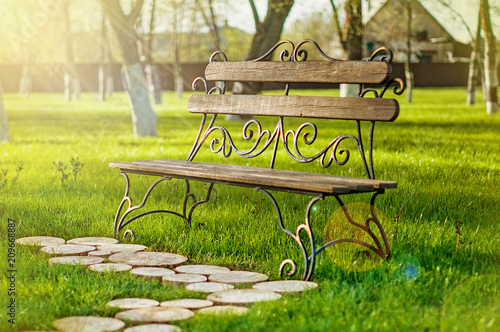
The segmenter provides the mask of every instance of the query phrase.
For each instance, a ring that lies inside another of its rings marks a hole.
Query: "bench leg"
[[[300,224],[297,228],[295,233],[287,229],[284,225],[280,209],[274,197],[266,190],[257,187],[256,190],[266,195],[271,201],[276,211],[276,212],[280,229],[293,238],[297,243],[302,251],[304,262],[304,271],[302,276],[302,280],[310,280],[314,271],[317,252],[315,246],[315,241],[313,232],[310,223],[310,212],[315,203],[323,199],[323,195],[319,195],[312,198],[307,207],[306,211],[304,224]],[[281,278],[284,271],[289,276],[293,276],[297,271],[296,263],[291,259],[285,259],[280,265],[279,269]],[[305,232],[310,242],[310,255],[308,255],[308,251],[300,236],[302,232]],[[286,266],[290,267],[289,271],[285,271]]]
[[[371,216],[366,219],[364,224],[360,224],[353,220],[346,207],[339,195],[334,195],[341,207],[348,222],[358,228],[367,233],[367,234],[373,241],[374,245],[358,239],[354,239],[346,238],[333,240],[325,244],[316,250],[316,255],[327,248],[340,243],[354,243],[366,248],[376,254],[382,259],[384,259],[390,254],[390,248],[387,236],[377,216],[374,206],[375,200],[379,195],[384,193],[384,189],[374,193],[370,202],[370,212]],[[370,224],[374,224],[380,233],[380,239],[372,230]]]
[[[163,181],[170,180],[170,178],[164,177],[157,180],[150,186],[139,205],[133,205],[132,199],[129,195],[130,185],[130,181],[128,175],[123,172],[119,173],[124,176],[126,181],[126,186],[125,193],[116,213],[114,223],[114,233],[115,238],[123,228],[133,221],[144,216],[155,213],[168,213],[180,217],[184,220],[186,228],[191,227],[191,219],[195,208],[201,204],[206,203],[210,198],[214,183],[209,185],[208,191],[205,199],[200,201],[197,200],[195,195],[191,191],[190,182],[186,179],[186,192],[183,204],[182,214],[174,211],[160,209],[143,212],[128,219],[126,219],[129,214],[144,207],[151,193],[156,186]],[[127,209],[122,213],[125,203],[129,203]],[[193,202],[190,208],[188,207],[190,200]]]

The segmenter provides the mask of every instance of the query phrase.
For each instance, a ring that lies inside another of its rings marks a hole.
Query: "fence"
[[[420,87],[466,86],[468,75],[468,63],[413,63],[412,67],[414,72],[415,86]],[[64,65],[53,64],[55,65],[38,65],[30,67],[32,86],[32,92],[62,92],[64,88],[63,81]],[[5,92],[18,92],[23,65],[0,65],[0,81]],[[81,80],[82,92],[98,92],[98,64],[77,64],[76,69]],[[203,76],[206,63],[199,64],[185,64],[181,66],[185,85],[185,89],[190,89],[191,82],[198,76]],[[162,90],[174,90],[174,81],[171,64],[158,64]],[[111,69],[116,91],[123,90],[121,78],[121,64],[112,64]],[[393,66],[393,77],[404,77],[404,65],[396,62]],[[278,86],[270,84],[263,88],[272,89]],[[319,86],[310,85],[301,87],[314,88]]]

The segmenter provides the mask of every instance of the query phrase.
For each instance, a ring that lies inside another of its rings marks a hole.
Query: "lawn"
[[[188,321],[176,323],[186,331],[282,330],[286,331],[389,330],[500,331],[500,225],[500,116],[487,116],[483,102],[469,108],[465,104],[465,92],[462,88],[415,89],[412,105],[400,97],[401,114],[394,123],[377,124],[375,131],[375,170],[377,179],[398,181],[398,187],[377,198],[377,206],[391,221],[395,236],[390,257],[376,268],[363,273],[337,267],[332,261],[335,252],[320,255],[313,280],[319,284],[318,289],[272,302],[254,304],[247,315],[222,317],[196,316]],[[108,162],[148,159],[185,159],[196,135],[199,117],[185,111],[188,93],[180,100],[170,93],[164,93],[164,104],[157,107],[159,138],[133,138],[127,101],[124,94],[116,93],[104,103],[97,102],[93,94],[84,94],[80,101],[65,103],[62,94],[4,95],[12,139],[10,143],[0,144],[0,203],[2,271],[8,270],[7,225],[9,219],[16,221],[16,237],[43,235],[70,238],[89,236],[113,236],[113,219],[125,188],[125,183],[118,170],[109,168]],[[196,209],[191,230],[185,229],[181,219],[167,215],[151,215],[129,224],[135,235],[135,242],[149,246],[151,250],[173,252],[188,256],[192,264],[221,264],[231,268],[267,273],[274,280],[279,278],[278,267],[283,258],[294,258],[301,267],[299,249],[292,240],[280,231],[270,202],[252,189],[217,186],[212,202]],[[113,316],[118,311],[105,305],[109,300],[125,297],[145,297],[162,301],[185,297],[205,297],[202,293],[190,294],[182,288],[132,277],[128,274],[97,274],[82,267],[48,266],[48,257],[32,248],[17,246],[15,259],[16,325],[7,323],[10,280],[3,278],[0,285],[2,316],[0,330],[51,330],[57,318],[88,315]],[[310,197],[280,193],[275,196],[283,205],[283,214],[288,228],[292,230],[301,222]],[[178,207],[183,196],[184,183],[175,180],[163,182],[151,196],[150,207]],[[312,214],[316,234],[320,235],[338,206],[333,197],[318,203]],[[146,176],[131,177],[133,202],[138,203],[154,178]],[[350,122],[320,122],[318,130],[336,135],[352,130]],[[333,166],[324,173],[364,176],[354,157],[345,167]],[[280,153],[277,168],[296,169],[296,164]],[[269,159],[250,161],[232,156],[235,163],[266,166]],[[222,157],[205,151],[195,160],[214,161]],[[369,196],[347,197],[346,202],[369,202]],[[194,189],[201,194],[206,186],[199,183]],[[263,124],[273,130],[274,124],[265,118]],[[228,123],[231,128],[242,128],[240,123]],[[82,166],[74,168],[76,159]]]

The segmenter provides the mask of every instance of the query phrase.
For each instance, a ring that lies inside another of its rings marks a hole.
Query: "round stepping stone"
[[[119,263],[104,263],[102,264],[97,264],[91,265],[90,264],[89,269],[96,272],[121,272],[128,271],[132,269],[132,266],[130,265]]]
[[[248,308],[239,306],[234,306],[228,305],[226,306],[214,306],[201,309],[196,313],[202,314],[219,315],[242,315],[246,314],[249,310]]]
[[[183,265],[175,268],[175,271],[179,273],[184,273],[199,274],[207,276],[214,274],[219,273],[229,272],[231,270],[229,268],[220,266],[210,265]]]
[[[142,277],[154,279],[161,279],[163,276],[168,275],[174,274],[176,273],[172,270],[164,268],[152,267],[138,267],[140,268],[135,268],[131,270],[130,271],[131,274]]]
[[[116,253],[132,251],[134,252],[141,251],[145,250],[147,247],[143,245],[135,244],[121,244],[117,243],[115,244],[106,244],[100,245],[96,248],[99,250],[107,250],[113,252],[111,253]]]
[[[101,257],[106,258],[112,254],[111,251],[105,250],[96,250],[88,253],[88,256]]]
[[[28,237],[20,238],[15,240],[15,243],[21,245],[25,245],[42,246],[40,247],[49,246],[56,246],[60,245],[65,244],[66,241],[64,239],[56,237],[38,236],[34,236],[32,237]]]
[[[48,254],[55,255],[65,255],[63,256],[79,255],[81,256],[86,255],[90,252],[95,250],[94,246],[83,245],[65,244],[55,246],[46,246],[41,248],[40,250]]]
[[[165,324],[145,324],[147,325],[143,325],[131,327],[124,330],[124,332],[180,332],[181,328],[177,326],[173,325]]]
[[[150,307],[146,308],[133,309],[122,312],[115,315],[115,318],[120,319],[126,320],[134,322],[158,323],[167,323],[173,321],[185,320],[190,318],[195,314],[189,310],[184,308],[166,307]]]
[[[318,287],[317,283],[307,281],[291,280],[286,280],[282,281],[273,281],[254,284],[252,288],[261,290],[265,290],[270,291],[282,293],[287,292],[300,292]]]
[[[198,299],[178,299],[176,300],[167,301],[161,302],[161,304],[160,305],[164,307],[179,307],[189,309],[198,309],[213,306],[213,302],[208,300]]]
[[[109,331],[116,331],[121,329],[125,327],[125,323],[120,320],[112,318],[106,317],[84,316],[76,316],[74,317],[69,317],[61,319],[55,321],[53,325],[59,330],[64,331],[92,332]]]
[[[151,307],[155,307],[159,306],[160,303],[158,301],[150,299],[138,298],[122,298],[124,299],[119,299],[113,300],[107,303],[106,305],[112,307],[123,309],[133,309]]]
[[[231,271],[229,272],[219,273],[210,275],[209,278],[210,281],[225,283],[236,285],[243,284],[252,284],[260,282],[267,281],[268,280],[268,276],[264,274],[246,271]]]
[[[188,284],[186,287],[187,290],[207,293],[211,293],[225,290],[234,289],[233,285],[215,282],[202,282],[200,283],[196,283]]]
[[[50,265],[55,264],[60,264],[81,265],[88,265],[99,264],[104,262],[104,259],[101,257],[78,256],[77,256],[64,256],[60,257],[56,257],[49,259],[49,263]]]
[[[207,279],[205,276],[197,274],[189,274],[185,273],[187,274],[171,274],[163,276],[162,279],[164,282],[168,282],[179,283],[183,284],[198,283],[207,281]]]
[[[240,305],[245,305],[251,303],[265,301],[276,300],[282,297],[282,295],[274,292],[262,290],[252,289],[234,289],[230,290],[216,292],[208,295],[207,299],[217,304]]]
[[[122,263],[131,265],[135,267],[154,267],[175,266],[183,263],[187,261],[187,257],[171,253],[157,252],[123,252],[111,255],[109,258],[110,262]]]
[[[105,237],[82,237],[80,238],[75,238],[67,241],[67,244],[77,244],[84,245],[99,246],[109,244],[114,244],[118,243],[118,240],[113,238]]]

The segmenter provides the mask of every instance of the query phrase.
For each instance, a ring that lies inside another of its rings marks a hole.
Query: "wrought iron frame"
[[[146,192],[140,204],[134,206],[132,199],[129,195],[130,187],[130,181],[128,175],[124,172],[119,173],[125,177],[126,183],[125,193],[115,216],[114,227],[114,233],[115,237],[118,236],[119,232],[130,223],[135,220],[144,216],[155,213],[165,213],[177,216],[183,219],[186,228],[190,228],[191,226],[192,215],[196,207],[209,201],[213,189],[214,183],[210,183],[207,192],[205,199],[198,201],[194,193],[191,192],[191,188],[190,181],[186,179],[186,193],[183,202],[182,212],[178,212],[171,210],[160,209],[143,212],[128,219],[126,219],[129,214],[144,207],[145,206],[150,195],[154,188],[160,183],[166,180],[171,180],[167,177],[162,177],[153,182]],[[128,208],[122,213],[126,201],[128,204]],[[190,208],[187,207],[191,198],[192,204]]]
[[[239,150],[229,132],[225,127],[214,125],[218,114],[211,114],[210,120],[207,114],[203,114],[195,141],[187,157],[187,161],[192,161],[208,138],[216,131],[220,132],[221,138],[213,138],[209,145],[212,153],[221,153],[225,157],[230,157],[233,151],[238,155],[245,158],[253,158],[259,156],[273,144],[270,168],[274,168],[277,153],[280,143],[288,155],[294,160],[301,163],[309,163],[319,159],[321,165],[325,168],[335,163],[340,166],[345,165],[349,160],[351,151],[339,148],[340,143],[349,138],[356,144],[362,160],[367,179],[375,179],[373,160],[373,141],[375,121],[370,121],[368,137],[368,158],[362,136],[361,121],[356,120],[357,136],[345,134],[337,136],[316,154],[309,156],[304,155],[299,147],[299,140],[301,136],[305,145],[313,145],[319,132],[313,122],[305,122],[295,130],[285,130],[284,117],[278,117],[278,122],[273,130],[264,129],[259,121],[252,119],[246,122],[243,127],[243,139],[247,141],[256,139],[251,148],[247,150]],[[388,240],[374,209],[375,200],[379,195],[385,193],[383,189],[375,191],[370,200],[371,216],[362,224],[355,222],[351,217],[340,195],[318,195],[313,197],[306,208],[305,221],[293,232],[285,227],[279,206],[275,198],[268,190],[258,187],[254,188],[269,198],[276,212],[279,228],[297,242],[303,254],[304,263],[303,280],[309,280],[314,272],[316,256],[327,248],[345,242],[355,243],[366,248],[382,258],[388,257],[390,251]],[[310,218],[311,210],[317,202],[322,200],[327,196],[334,196],[342,209],[348,222],[366,232],[375,243],[374,245],[355,239],[335,239],[317,248],[315,241]],[[198,201],[192,192],[189,180],[186,180],[186,193],[184,198],[182,212],[161,209],[148,211],[136,215],[126,220],[129,214],[144,207],[153,189],[160,183],[171,178],[162,177],[154,182],[146,192],[140,204],[134,206],[129,195],[130,181],[127,174],[122,172],[126,182],[125,193],[115,217],[114,228],[115,236],[132,221],[152,213],[168,213],[182,218],[187,229],[191,226],[192,214],[196,207],[209,201],[214,183],[210,183],[206,196],[203,200]],[[344,61],[329,57],[313,40],[304,40],[295,46],[291,41],[285,40],[279,42],[264,55],[252,61],[263,61],[282,46],[287,47],[280,52],[280,61],[302,62],[307,60],[309,54],[303,47],[309,44],[327,61]],[[379,91],[372,87],[366,87],[362,84],[359,85],[358,97],[364,97],[370,93],[376,98],[382,98],[387,90],[391,87],[396,95],[401,95],[404,90],[404,83],[400,78],[387,80]],[[215,86],[209,89],[209,84],[205,78],[197,77],[192,84],[193,90],[199,90],[202,84],[206,94],[225,94],[227,89],[226,82],[216,82]],[[388,48],[383,47],[376,50],[366,61],[384,61],[391,64],[393,56]],[[298,265],[291,259],[284,259],[279,268],[281,277],[284,272],[289,276],[296,275]],[[220,51],[212,53],[209,61],[227,61],[226,55]],[[369,226],[374,223],[383,238],[379,240]],[[306,233],[309,240],[309,252],[301,237],[301,233]],[[290,88],[286,83],[284,94],[288,96]],[[192,199],[192,206],[188,209],[188,203]],[[128,205],[127,209],[123,212],[126,201]]]

